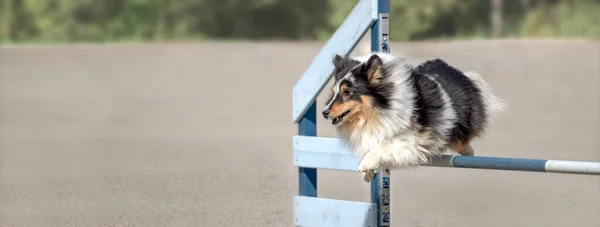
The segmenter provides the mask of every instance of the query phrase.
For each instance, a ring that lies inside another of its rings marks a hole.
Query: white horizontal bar
[[[576,161],[554,160],[548,160],[545,164],[545,168],[546,172],[564,173],[587,174],[596,175],[600,175],[600,162],[594,162]]]
[[[293,120],[296,124],[304,114],[320,92],[332,75],[334,68],[332,61],[336,53],[344,56],[350,53],[355,47],[376,19],[372,0],[361,0],[353,9],[344,21],[313,60],[308,68],[294,86],[293,95]]]
[[[294,154],[294,165],[302,167],[317,168],[341,170],[353,171],[357,171],[359,160],[357,156],[342,144],[341,140],[334,138],[330,138],[306,136],[294,136],[293,140],[294,142],[293,146]]]
[[[295,196],[294,199],[294,226],[309,227],[365,227],[367,226],[376,227],[377,221],[377,209],[375,204],[369,203],[349,201],[328,199],[315,197]]]

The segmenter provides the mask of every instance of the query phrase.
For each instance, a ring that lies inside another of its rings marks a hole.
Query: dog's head
[[[342,57],[337,55],[333,58],[335,82],[330,96],[325,108],[322,113],[325,118],[332,120],[332,125],[342,125],[346,123],[362,117],[368,118],[373,116],[375,110],[384,108],[388,108],[391,88],[385,80],[386,74],[383,61],[380,56],[373,54],[365,62],[348,57]]]

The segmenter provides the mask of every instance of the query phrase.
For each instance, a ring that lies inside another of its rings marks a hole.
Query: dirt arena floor
[[[0,226],[28,227],[49,226],[203,226],[275,227],[292,226],[292,198],[298,192],[297,170],[292,163],[292,137],[298,130],[292,122],[292,88],[323,43],[186,43],[182,44],[136,44],[0,47]],[[392,43],[392,52],[423,60],[439,57],[464,70],[473,69],[482,73],[499,95],[510,102],[508,112],[500,116],[486,137],[473,143],[476,155],[600,161],[600,42],[580,41],[507,41]],[[420,167],[412,170],[393,170],[392,175],[392,226],[489,227],[600,227],[600,177],[594,176]],[[359,173],[321,170],[318,177],[319,197],[369,202],[369,185],[363,181]],[[319,117],[319,136],[335,137],[334,128]],[[322,92],[317,103],[321,109],[326,95]]]

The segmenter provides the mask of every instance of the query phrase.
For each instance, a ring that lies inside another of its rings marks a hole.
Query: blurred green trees
[[[210,39],[232,39],[245,40],[283,39],[294,40],[327,39],[345,18],[357,0],[0,0],[0,42],[96,42]],[[490,36],[490,0],[392,0],[391,32],[393,40],[417,40],[443,38],[485,38]],[[526,37],[538,36],[545,37],[583,37],[600,38],[600,0],[504,0],[501,7],[503,36]]]

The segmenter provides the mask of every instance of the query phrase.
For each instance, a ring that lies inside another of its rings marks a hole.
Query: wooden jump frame
[[[299,175],[299,194],[294,197],[294,226],[339,227],[365,226],[372,227],[390,226],[390,177],[388,172],[377,173],[371,184],[371,203],[328,199],[317,197],[317,168],[350,171],[357,171],[359,159],[335,138],[317,137],[316,118],[316,98],[332,75],[333,69],[332,59],[335,54],[346,56],[352,51],[367,31],[371,28],[371,52],[389,52],[389,22],[390,0],[360,0],[342,24],[319,52],[303,75],[293,88],[293,121],[298,124],[298,134],[293,138],[294,165],[298,167]],[[442,155],[434,158],[429,166],[524,171],[600,175],[600,162],[505,158],[494,157]]]

